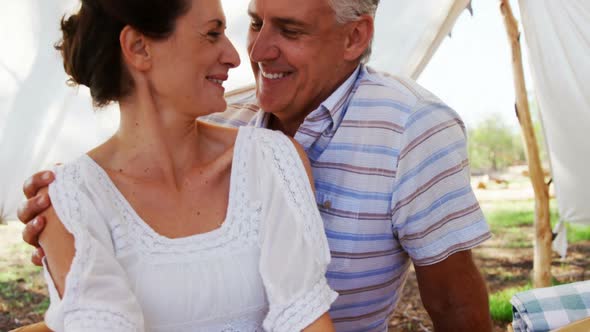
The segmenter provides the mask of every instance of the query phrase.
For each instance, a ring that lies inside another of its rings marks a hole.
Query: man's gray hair
[[[362,15],[369,15],[374,18],[380,0],[328,0],[335,14],[338,23],[343,24],[355,21]],[[364,63],[368,62],[371,54],[373,41],[372,38],[366,51],[361,55],[361,62]]]

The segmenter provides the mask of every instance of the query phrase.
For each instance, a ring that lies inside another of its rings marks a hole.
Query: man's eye
[[[260,30],[262,26],[262,22],[253,20],[250,23],[250,28],[255,31],[260,31]]]
[[[215,39],[219,38],[220,35],[221,37],[221,33],[219,32],[211,31],[213,32],[209,32],[208,31],[207,36],[213,39]]]
[[[294,38],[298,37],[301,33],[300,31],[288,29],[282,29],[281,32],[285,37],[290,38]]]

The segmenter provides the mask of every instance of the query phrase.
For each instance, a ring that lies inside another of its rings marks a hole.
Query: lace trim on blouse
[[[92,310],[75,310],[67,314],[65,318],[65,326],[66,330],[81,331],[85,330],[100,331],[141,331],[143,329],[130,322],[125,316],[115,312]]]
[[[324,233],[321,220],[313,192],[309,186],[309,178],[293,143],[285,136],[279,133],[266,130],[259,130],[257,137],[260,141],[263,152],[266,156],[265,160],[270,160],[275,166],[271,168],[278,172],[289,193],[288,204],[303,217],[299,220],[304,222],[304,236],[306,240],[318,246],[316,259],[322,261],[319,255],[324,254],[323,261],[329,262],[330,256],[326,240],[321,238]],[[298,299],[285,306],[281,307],[271,305],[270,310],[264,321],[265,330],[281,332],[300,331],[311,324],[323,313],[327,312],[338,295],[327,284],[323,271],[318,270],[317,281],[312,288]]]
[[[265,330],[280,332],[300,331],[311,324],[320,316],[318,313],[324,313],[329,311],[330,306],[336,299],[338,294],[329,288],[325,278],[321,277],[311,289],[294,302],[284,307],[276,307],[272,308],[264,321],[264,326]]]
[[[92,174],[99,182],[102,188],[113,201],[118,213],[122,216],[123,221],[114,222],[111,226],[117,253],[128,250],[139,243],[140,250],[146,254],[155,256],[162,255],[166,256],[182,254],[186,257],[192,254],[197,254],[204,259],[206,255],[224,255],[238,248],[243,248],[248,245],[257,245],[259,222],[261,211],[261,203],[250,200],[245,187],[248,174],[243,155],[248,149],[247,143],[250,139],[251,133],[246,138],[244,130],[240,130],[236,139],[230,184],[230,194],[226,219],[220,228],[209,232],[176,239],[171,239],[157,233],[143,221],[116,187],[103,169],[94,162],[90,157],[86,156],[84,160],[90,167]]]
[[[263,153],[274,165],[273,169],[277,170],[290,195],[288,202],[291,206],[303,216],[304,226],[305,231],[304,235],[310,243],[320,244],[318,255],[321,253],[328,253],[324,259],[330,260],[329,251],[327,247],[327,243],[321,239],[321,235],[324,234],[323,223],[312,222],[321,218],[317,209],[316,201],[312,191],[309,187],[309,179],[301,160],[293,144],[287,137],[280,133],[262,129],[258,129],[258,139],[264,144],[261,144]],[[277,142],[282,142],[282,144],[277,144]],[[261,131],[265,131],[264,135]]]

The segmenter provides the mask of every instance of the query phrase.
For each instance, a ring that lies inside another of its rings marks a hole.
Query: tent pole
[[[547,287],[551,285],[551,281],[552,233],[550,223],[548,187],[545,182],[543,169],[540,161],[539,152],[533,125],[530,114],[521,53],[520,34],[517,21],[513,15],[509,0],[500,0],[500,6],[512,51],[512,61],[516,94],[516,109],[525,143],[529,172],[535,195],[535,229],[533,279],[534,288]]]

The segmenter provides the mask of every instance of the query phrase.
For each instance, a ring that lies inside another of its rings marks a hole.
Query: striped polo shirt
[[[380,74],[365,66],[360,66],[334,93],[306,118],[294,137],[305,149],[311,162],[315,183],[317,204],[323,218],[332,258],[327,274],[329,285],[340,294],[330,311],[337,332],[387,331],[388,318],[399,299],[411,264],[428,265],[440,262],[455,252],[472,248],[490,237],[490,232],[470,184],[464,124],[455,112],[433,95],[410,80]],[[219,124],[237,126],[243,125],[266,126],[270,115],[258,109],[253,88],[230,96],[228,112],[211,115],[204,120]]]

